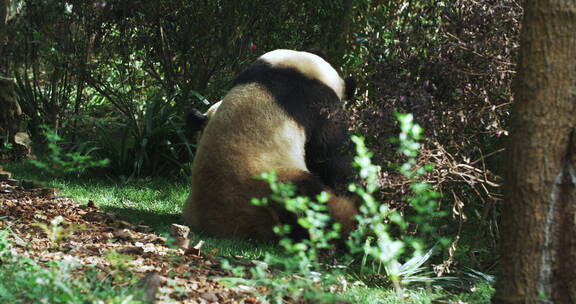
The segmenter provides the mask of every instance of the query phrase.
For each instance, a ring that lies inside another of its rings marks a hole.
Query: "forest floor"
[[[0,181],[0,230],[9,230],[8,238],[13,247],[13,253],[23,257],[32,259],[41,265],[48,265],[51,261],[64,260],[76,260],[80,266],[73,272],[78,276],[83,276],[83,270],[95,268],[98,273],[97,278],[101,280],[116,280],[119,285],[137,281],[137,285],[144,289],[144,300],[159,303],[177,302],[186,303],[257,303],[254,288],[247,286],[229,287],[212,278],[230,276],[228,272],[221,269],[219,260],[210,253],[202,250],[202,243],[194,244],[188,249],[182,249],[170,244],[174,241],[148,232],[148,227],[127,222],[119,219],[114,215],[102,212],[97,205],[91,202],[81,206],[69,198],[57,197],[55,189],[38,187],[31,185],[15,185],[17,180]],[[134,279],[128,280],[121,279],[127,277]]]
[[[268,254],[281,257],[283,253],[277,245],[228,239],[217,239],[195,233],[190,235],[189,244],[167,233],[181,221],[179,210],[189,191],[187,184],[161,179],[135,180],[127,183],[109,182],[88,177],[59,178],[44,175],[31,165],[16,163],[2,163],[0,167],[0,303],[116,303],[131,304],[147,302],[164,303],[259,303],[274,295],[271,285],[255,287],[221,268],[223,260],[251,269]],[[338,298],[338,303],[489,303],[494,290],[486,280],[446,290],[439,287],[415,285],[405,289],[401,300],[389,285],[372,284],[366,285],[353,271],[344,278],[348,287]],[[290,295],[279,299],[284,302],[317,303],[313,301],[290,299]],[[11,174],[3,171],[2,165],[19,177],[10,180]],[[279,273],[271,270],[270,277]]]

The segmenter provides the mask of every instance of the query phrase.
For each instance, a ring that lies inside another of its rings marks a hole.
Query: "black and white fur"
[[[199,121],[203,132],[200,138],[192,169],[192,189],[184,208],[184,221],[194,229],[219,237],[233,237],[263,239],[275,239],[272,226],[286,223],[295,224],[295,216],[274,205],[270,208],[256,207],[250,204],[250,198],[268,196],[271,192],[267,183],[253,178],[263,172],[275,171],[280,181],[295,183],[300,194],[313,197],[322,191],[328,191],[330,195],[328,206],[333,219],[342,224],[344,234],[348,233],[354,226],[353,216],[358,212],[354,201],[341,195],[351,175],[350,158],[343,156],[341,149],[348,140],[348,134],[342,113],[342,100],[354,91],[354,82],[343,80],[332,66],[316,54],[289,50],[275,50],[263,55],[251,66],[239,75],[229,93],[204,116],[200,113],[190,119]]]

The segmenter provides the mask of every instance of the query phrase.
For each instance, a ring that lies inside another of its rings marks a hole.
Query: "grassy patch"
[[[115,214],[131,222],[140,222],[151,227],[158,232],[164,232],[171,223],[180,222],[181,207],[187,196],[186,182],[175,182],[159,178],[140,179],[125,183],[116,183],[100,178],[82,176],[78,177],[63,177],[53,178],[43,173],[33,166],[26,163],[8,163],[4,165],[8,171],[12,172],[17,179],[31,180],[42,185],[61,189],[60,195],[74,198],[79,204],[84,204],[91,200],[101,207],[107,212]]]
[[[392,288],[370,288],[354,287],[345,292],[344,296],[352,302],[357,303],[384,304],[407,304],[446,303],[457,303],[486,304],[491,303],[491,297],[495,290],[487,283],[481,283],[472,288],[470,292],[456,293],[451,293],[439,287],[433,288],[414,288],[404,290],[401,301]]]
[[[84,204],[91,200],[99,206],[106,212],[114,214],[127,221],[144,224],[151,227],[156,234],[165,234],[172,223],[184,224],[181,217],[183,205],[189,193],[189,186],[187,180],[177,181],[161,178],[134,179],[127,183],[115,182],[101,178],[86,176],[51,177],[29,163],[2,163],[6,170],[12,172],[16,179],[32,181],[41,185],[60,189],[59,195],[74,198],[77,203]],[[231,256],[249,259],[256,259],[262,257],[265,252],[278,251],[277,245],[266,244],[229,239],[215,239],[199,234],[191,239],[192,244],[201,240],[205,241],[203,250],[218,256]]]
[[[478,284],[472,288],[470,293],[462,293],[455,296],[460,301],[464,303],[470,303],[487,304],[491,303],[491,298],[495,291],[495,290],[488,282],[484,282]]]

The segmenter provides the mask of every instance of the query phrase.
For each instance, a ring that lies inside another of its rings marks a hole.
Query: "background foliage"
[[[458,263],[484,270],[493,268],[494,256],[485,255],[497,243],[498,159],[502,137],[506,136],[508,109],[513,100],[510,91],[518,40],[519,21],[522,13],[520,1],[511,0],[468,1],[378,0],[251,1],[117,0],[103,1],[59,0],[11,0],[7,25],[0,29],[0,73],[17,79],[18,99],[27,118],[22,128],[29,132],[36,143],[46,142],[40,126],[46,125],[62,138],[63,153],[86,153],[111,160],[103,172],[114,179],[156,175],[185,176],[194,147],[182,126],[182,114],[190,107],[206,108],[225,94],[234,76],[262,53],[277,48],[305,49],[315,47],[325,50],[333,64],[359,79],[358,97],[346,104],[354,132],[364,135],[374,154],[374,161],[383,165],[377,180],[382,189],[376,195],[393,209],[409,214],[413,211],[402,197],[411,192],[410,182],[388,164],[404,162],[404,158],[388,139],[399,132],[393,112],[413,113],[415,121],[425,129],[426,140],[417,161],[421,165],[432,163],[436,166],[420,178],[444,196],[440,208],[451,213],[452,218],[437,224],[443,234],[453,240],[450,250],[436,261],[438,273],[444,273]]]

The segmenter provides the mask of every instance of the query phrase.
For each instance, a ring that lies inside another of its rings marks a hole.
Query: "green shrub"
[[[14,147],[13,144],[6,140],[6,142],[4,138],[5,137],[0,136],[0,156],[2,156],[8,154],[13,148]]]
[[[87,141],[91,141],[90,145],[96,148],[99,156],[110,160],[109,171],[114,176],[135,177],[165,175],[189,171],[189,161],[193,154],[193,146],[189,142],[183,128],[184,123],[182,119],[184,110],[174,104],[174,100],[160,95],[152,94],[143,108],[135,112],[130,120],[114,115],[105,115],[99,119],[92,119],[86,122],[87,133],[89,136],[81,139]]]
[[[93,152],[93,148],[83,153],[78,151],[63,153],[61,146],[63,139],[46,125],[42,126],[43,133],[47,140],[48,156],[43,160],[38,160],[32,159],[28,161],[40,169],[54,176],[73,173],[83,173],[87,168],[107,166],[109,162],[107,159],[96,160],[93,156],[89,155]]]
[[[409,181],[412,194],[405,199],[410,203],[411,210],[405,211],[390,208],[387,204],[379,203],[372,194],[377,190],[377,175],[380,168],[372,164],[370,159],[372,155],[365,147],[363,138],[354,136],[352,139],[356,145],[356,156],[353,165],[358,168],[360,176],[366,185],[362,187],[358,185],[350,185],[349,190],[362,198],[363,202],[360,208],[360,214],[356,217],[358,222],[358,229],[351,234],[348,245],[352,254],[359,253],[364,255],[361,265],[361,273],[371,272],[365,267],[368,263],[378,265],[376,273],[383,268],[386,276],[399,292],[403,285],[414,281],[427,280],[426,276],[422,277],[414,276],[423,270],[421,266],[432,254],[431,250],[436,242],[446,243],[447,241],[439,237],[434,226],[430,225],[430,219],[445,216],[444,212],[436,210],[437,200],[441,195],[433,190],[427,183],[418,180],[428,170],[433,166],[416,167],[416,159],[420,146],[418,142],[421,138],[422,128],[413,122],[412,114],[395,114],[400,123],[401,131],[400,136],[392,141],[398,143],[398,153],[406,157],[406,161],[398,167],[398,171]]]

